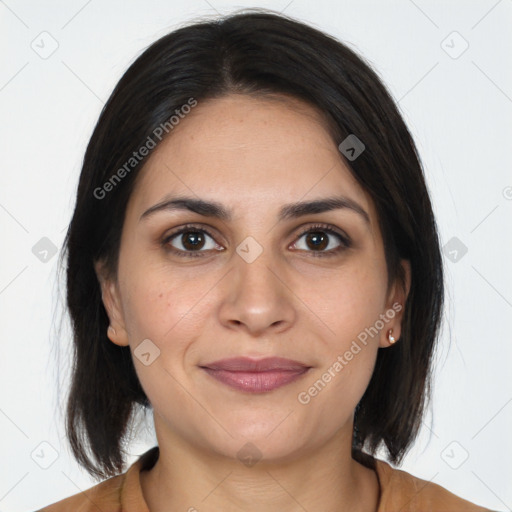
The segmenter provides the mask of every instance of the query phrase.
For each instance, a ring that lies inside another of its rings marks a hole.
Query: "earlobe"
[[[389,329],[387,333],[387,335],[388,341],[390,345],[394,344],[397,340],[396,339],[393,335],[393,329]]]
[[[128,337],[125,327],[124,320],[118,288],[116,283],[106,276],[102,263],[97,262],[95,265],[96,276],[97,275],[101,290],[102,301],[109,319],[110,324],[107,329],[106,336],[114,343],[120,346],[125,346],[129,345]]]

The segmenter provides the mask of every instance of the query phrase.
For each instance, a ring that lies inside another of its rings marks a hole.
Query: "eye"
[[[339,232],[328,225],[319,224],[319,225],[310,226],[299,235],[299,240],[304,239],[303,243],[295,242],[293,247],[302,251],[311,252],[313,256],[327,257],[335,255],[352,246],[349,237]],[[336,245],[336,238],[338,242]]]
[[[214,241],[213,236],[206,229],[188,225],[181,228],[177,231],[168,236],[162,241],[162,245],[175,254],[179,256],[189,257],[204,256],[204,252],[218,249],[220,246]]]
[[[295,249],[309,253],[313,256],[318,257],[325,257],[334,256],[352,246],[348,236],[340,232],[330,225],[318,224],[319,225],[309,226],[300,233],[298,240],[291,246]],[[222,251],[226,249],[216,243],[212,234],[205,228],[192,225],[185,225],[164,238],[161,243],[165,250],[182,257],[197,257],[206,256],[206,253],[213,250]],[[304,238],[304,242],[299,241]]]

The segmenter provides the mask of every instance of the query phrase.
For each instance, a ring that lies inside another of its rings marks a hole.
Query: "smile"
[[[203,367],[202,369],[212,377],[222,383],[233,388],[246,392],[257,393],[267,392],[281,387],[298,379],[308,372],[309,368],[303,368],[300,370],[274,370],[254,372],[239,371],[219,370]]]

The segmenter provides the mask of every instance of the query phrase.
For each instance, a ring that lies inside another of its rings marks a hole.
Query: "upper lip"
[[[202,365],[200,366],[215,370],[219,370],[247,372],[260,372],[277,370],[288,371],[302,371],[310,367],[297,361],[279,357],[271,357],[260,359],[254,359],[246,357],[237,357],[233,358],[224,359]]]

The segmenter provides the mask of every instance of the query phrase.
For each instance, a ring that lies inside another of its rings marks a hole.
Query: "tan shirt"
[[[389,464],[381,460],[376,459],[376,470],[380,487],[380,496],[377,512],[490,512],[489,509],[482,508],[458,497],[436,484],[419,479],[403,471],[392,468]],[[144,499],[140,482],[140,472],[151,468],[155,464],[159,454],[158,447],[153,447],[136,460],[125,473],[108,479],[81,493],[74,495],[42,509],[38,512],[150,512]]]

